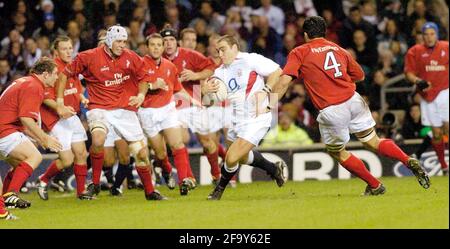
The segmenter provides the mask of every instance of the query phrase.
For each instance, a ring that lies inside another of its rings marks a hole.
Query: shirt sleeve
[[[87,67],[91,53],[87,51],[78,54],[70,64],[68,64],[62,72],[63,73],[69,78],[72,77],[78,77],[78,75],[83,73]]]
[[[42,103],[43,99],[43,93],[36,87],[32,86],[25,89],[21,89],[19,96],[19,104],[18,117],[27,117],[32,118],[37,121],[39,120],[40,107]]]
[[[405,57],[405,61],[404,70],[405,73],[412,72],[410,73],[415,73],[417,72],[416,68],[417,68],[416,64],[415,55],[415,49],[414,47],[410,49],[409,49]]]
[[[363,79],[365,75],[363,70],[361,67],[346,50],[344,52],[347,58],[348,63],[347,66],[347,72],[350,77],[352,81],[359,81]]]
[[[299,76],[299,70],[302,64],[301,56],[299,56],[296,51],[297,50],[293,50],[289,53],[286,64],[283,69],[283,74],[289,75],[290,76],[294,78],[298,78]]]
[[[253,70],[259,75],[266,77],[281,67],[276,63],[270,59],[267,58],[259,54],[254,53],[250,53],[250,62],[252,65]]]

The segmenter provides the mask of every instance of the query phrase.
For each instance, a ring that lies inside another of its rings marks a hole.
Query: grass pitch
[[[0,221],[0,228],[178,228],[407,228],[449,228],[449,177],[431,177],[432,184],[429,190],[422,189],[413,177],[396,178],[389,177],[381,179],[388,190],[384,196],[360,196],[366,186],[360,179],[342,180],[295,182],[289,181],[283,188],[278,188],[274,182],[256,182],[249,184],[239,184],[235,189],[227,188],[220,201],[205,201],[213,186],[202,186],[194,190],[187,196],[180,196],[177,190],[170,191],[164,185],[157,188],[171,200],[160,202],[146,201],[142,191],[135,190],[125,191],[123,197],[110,197],[107,192],[102,192],[96,201],[82,201],[75,199],[74,194],[62,194],[50,191],[50,201],[41,201],[36,193],[22,194],[23,198],[32,202],[32,208],[24,210],[12,209],[12,212],[21,218],[15,221]]]

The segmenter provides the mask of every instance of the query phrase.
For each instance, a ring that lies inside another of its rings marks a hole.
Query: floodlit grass
[[[432,185],[428,190],[422,189],[413,177],[396,178],[388,177],[381,179],[388,190],[384,196],[360,196],[366,185],[360,179],[343,180],[294,182],[290,181],[282,188],[278,188],[274,182],[257,182],[250,184],[239,184],[235,189],[228,187],[220,201],[207,201],[206,198],[213,186],[202,186],[194,190],[187,196],[180,196],[177,190],[170,191],[164,185],[157,188],[171,200],[160,202],[146,201],[143,192],[137,190],[125,191],[123,197],[111,197],[108,192],[102,192],[96,201],[81,201],[75,198],[73,194],[62,194],[50,191],[50,201],[41,201],[36,193],[22,194],[23,198],[32,202],[32,207],[25,210],[11,210],[20,220],[13,221],[0,221],[0,228],[407,228],[449,228],[449,185],[448,177],[431,177]]]

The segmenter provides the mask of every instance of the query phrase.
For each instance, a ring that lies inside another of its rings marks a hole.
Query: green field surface
[[[31,209],[11,211],[21,219],[12,221],[0,221],[0,228],[142,228],[300,228],[434,228],[449,229],[449,177],[431,177],[432,185],[428,190],[421,188],[414,177],[397,178],[396,177],[381,178],[388,191],[382,196],[360,196],[366,186],[360,179],[320,181],[288,182],[282,188],[278,188],[274,182],[256,182],[249,184],[238,184],[237,188],[227,188],[220,201],[206,201],[207,194],[212,190],[212,186],[202,186],[190,192],[188,196],[180,196],[177,190],[170,191],[164,185],[157,188],[170,199],[162,202],[146,201],[143,192],[138,190],[125,190],[123,197],[113,197],[103,190],[97,200],[89,201],[82,201],[75,198],[73,194],[63,194],[49,191],[50,201],[41,201],[36,193],[22,194],[23,198],[32,202]]]

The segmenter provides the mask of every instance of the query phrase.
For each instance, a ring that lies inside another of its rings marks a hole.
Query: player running
[[[282,71],[278,64],[267,58],[258,54],[240,52],[238,41],[232,36],[226,35],[217,40],[217,48],[223,64],[215,70],[214,76],[222,80],[227,86],[228,98],[233,109],[232,124],[228,132],[227,138],[228,150],[225,158],[225,162],[221,170],[221,177],[219,183],[208,197],[208,200],[220,200],[223,193],[227,185],[238,169],[240,164],[245,164],[260,168],[266,171],[276,182],[279,187],[283,186],[286,180],[284,176],[284,171],[286,167],[285,163],[281,161],[273,163],[264,158],[259,151],[254,150],[254,148],[266,134],[270,128],[272,119],[272,113],[266,110],[262,110],[259,106],[263,105],[264,107],[268,105],[268,97],[261,98],[261,91],[267,88],[263,77],[267,77],[267,85],[273,85],[277,82]],[[204,94],[218,91],[218,83],[213,80],[208,80],[203,88]]]
[[[179,79],[178,71],[175,65],[168,60],[162,57],[164,50],[163,39],[160,34],[154,33],[147,38],[147,42],[149,54],[144,57],[145,66],[145,70],[150,77],[149,90],[141,107],[138,112],[139,118],[144,131],[148,138],[149,143],[155,152],[157,161],[167,165],[169,163],[166,148],[166,141],[172,152],[177,170],[178,180],[181,195],[187,195],[191,184],[187,171],[190,166],[188,151],[183,142],[182,137],[182,130],[178,118],[177,112],[173,98],[174,93],[182,93],[189,98],[189,94],[184,90]],[[171,182],[167,184],[171,188]]]
[[[85,143],[87,139],[86,132],[77,114],[80,112],[80,103],[87,104],[88,100],[83,96],[81,83],[77,75],[68,79],[68,83],[64,91],[64,101],[66,110],[64,115],[60,118],[56,112],[55,87],[45,89],[44,98],[44,105],[41,106],[41,114],[43,129],[58,140],[62,145],[62,150],[58,152],[59,158],[52,162],[43,175],[40,176],[38,182],[38,194],[41,199],[48,200],[48,184],[51,178],[55,176],[64,169],[74,165],[74,173],[77,185],[77,197],[82,200],[89,200],[93,198],[85,190],[85,181],[87,173],[87,163],[86,165],[87,153]],[[60,36],[55,39],[53,46],[55,57],[54,61],[57,65],[59,74],[64,70],[65,66],[72,61],[73,45],[72,40],[66,36]]]
[[[422,28],[422,32],[424,39],[424,44],[418,44],[409,49],[405,57],[405,66],[404,70],[407,79],[414,84],[422,97],[420,105],[421,109],[422,124],[426,126],[431,126],[433,135],[432,144],[440,163],[443,174],[448,176],[448,166],[445,157],[445,150],[444,135],[449,135],[449,77],[449,45],[448,41],[439,41],[438,36],[439,32],[438,27],[434,22],[426,22]]]
[[[391,139],[380,139],[374,130],[375,122],[372,117],[368,105],[359,94],[355,92],[356,86],[354,82],[364,80],[364,73],[361,68],[348,52],[334,43],[324,39],[326,31],[326,23],[322,17],[314,16],[306,18],[303,27],[305,40],[307,43],[296,48],[290,52],[279,83],[272,89],[280,98],[284,95],[291,81],[296,78],[302,78],[314,105],[320,112],[317,118],[322,139],[326,145],[327,152],[352,174],[362,179],[368,184],[364,193],[366,195],[375,195],[384,194],[386,190],[383,184],[370,173],[361,160],[346,150],[345,146],[350,138],[349,133],[353,133],[363,144],[366,148],[382,156],[401,161],[405,165],[413,172],[422,187],[426,189],[430,187],[430,181],[427,175],[422,169],[418,160],[405,154]]]
[[[165,51],[163,57],[175,64],[178,70],[183,87],[189,94],[191,98],[199,101],[201,96],[200,81],[210,77],[213,73],[215,66],[210,60],[196,51],[190,49],[178,47],[177,42],[177,34],[175,30],[167,28],[160,32],[164,40]],[[197,137],[203,148],[211,167],[211,173],[214,179],[220,177],[220,171],[218,159],[218,149],[214,139],[208,128],[208,114],[206,109],[195,106],[191,107],[191,103],[185,103],[178,107],[179,119],[184,127],[189,128]],[[190,167],[188,170],[188,176],[194,179]],[[184,134],[188,134],[187,129]]]
[[[162,200],[166,198],[155,191],[151,180],[151,173],[148,152],[143,132],[133,108],[140,106],[148,89],[146,75],[142,69],[144,65],[140,57],[136,53],[125,48],[128,37],[125,28],[117,25],[109,28],[106,35],[105,45],[79,53],[73,61],[68,65],[60,76],[57,94],[58,112],[64,106],[63,92],[67,79],[81,73],[86,81],[89,98],[88,112],[86,113],[90,131],[92,135],[92,145],[90,149],[90,153],[93,175],[93,182],[88,186],[88,190],[97,195],[100,191],[100,177],[103,165],[105,140],[110,133],[115,133],[129,142],[129,150],[136,162],[136,169],[144,186],[146,200]],[[139,81],[139,94],[128,99],[127,84],[134,84]]]
[[[40,117],[39,111],[41,105],[44,100],[44,89],[47,87],[53,87],[58,77],[58,70],[56,65],[53,60],[46,57],[42,57],[32,67],[29,75],[13,81],[0,97],[0,159],[5,159],[14,169],[7,174],[3,183],[3,196],[6,207],[23,208],[31,207],[31,203],[22,199],[18,195],[19,191],[24,182],[30,177],[34,169],[38,167],[42,160],[42,156],[35,146],[27,136],[28,135],[44,148],[57,152],[62,151],[62,145],[54,138],[48,135],[39,127]]]

